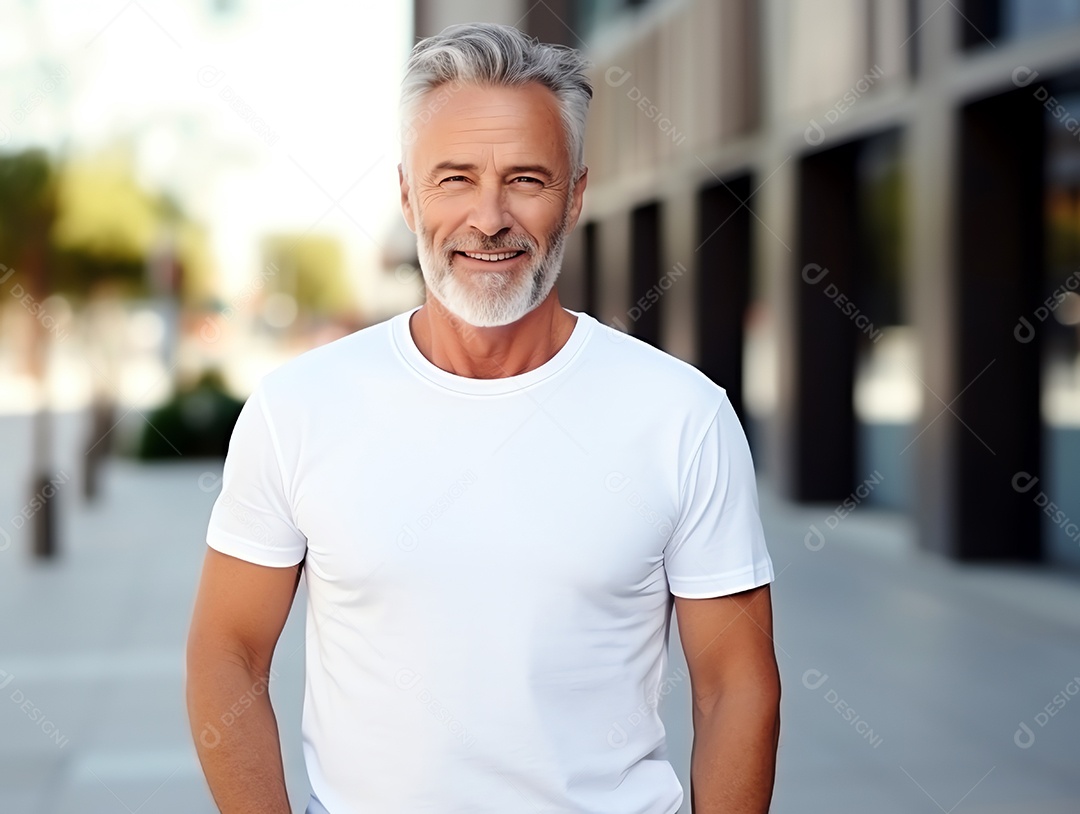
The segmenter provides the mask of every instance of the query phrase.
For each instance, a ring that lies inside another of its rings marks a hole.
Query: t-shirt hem
[[[208,546],[221,553],[258,565],[281,568],[294,566],[300,563],[304,558],[303,554],[297,559],[294,554],[288,554],[256,545],[244,538],[221,531],[207,535],[206,541]]]
[[[681,598],[710,598],[729,595],[758,587],[773,582],[775,577],[771,562],[757,564],[736,572],[720,575],[685,578],[673,578],[668,575],[669,589],[670,593]]]

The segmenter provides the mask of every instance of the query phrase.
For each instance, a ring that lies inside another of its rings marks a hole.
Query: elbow
[[[726,682],[721,686],[706,692],[693,694],[692,708],[694,721],[707,719],[718,714],[726,714],[737,709],[742,714],[750,713],[764,721],[772,721],[778,730],[779,724],[782,689],[778,670],[772,669],[761,675],[754,675],[735,678]]]

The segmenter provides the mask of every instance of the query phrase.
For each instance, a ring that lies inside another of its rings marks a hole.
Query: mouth
[[[466,258],[494,268],[500,267],[524,256],[526,252],[519,250],[508,250],[510,251],[495,252],[454,251],[454,256],[459,257]]]
[[[514,258],[525,253],[519,250],[508,251],[495,253],[491,252],[470,252],[458,251],[454,254],[462,255],[474,259],[490,262],[496,262]]]

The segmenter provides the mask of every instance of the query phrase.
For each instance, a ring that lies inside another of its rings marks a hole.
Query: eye
[[[514,182],[527,182],[527,183],[539,185],[543,183],[538,179],[534,177],[528,176],[519,176],[513,179]]]
[[[444,183],[453,182],[455,183],[464,182],[468,180],[465,176],[456,175],[447,177],[441,180],[440,183]]]

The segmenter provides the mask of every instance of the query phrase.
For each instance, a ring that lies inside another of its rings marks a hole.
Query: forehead
[[[554,93],[537,82],[519,87],[499,87],[472,85],[444,85],[433,89],[421,98],[414,115],[416,139],[411,148],[412,157],[419,170],[446,161],[483,164],[489,157],[519,163],[523,160],[543,161],[564,169],[568,161],[565,133]]]

